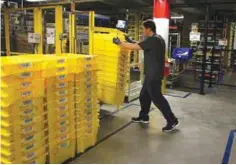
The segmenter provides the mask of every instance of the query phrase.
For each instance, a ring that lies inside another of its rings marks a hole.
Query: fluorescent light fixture
[[[0,1],[1,6],[4,2],[4,0],[0,0]]]
[[[180,16],[171,16],[171,19],[184,19],[184,16],[182,15]]]

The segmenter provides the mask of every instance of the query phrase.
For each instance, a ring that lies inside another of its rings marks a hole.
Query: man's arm
[[[139,45],[138,43],[128,43],[120,41],[121,40],[117,37],[115,38],[113,38],[113,43],[122,47],[123,48],[134,50],[141,50],[142,49]]]
[[[152,45],[153,45],[152,43],[152,39],[150,38],[142,41],[138,43],[128,43],[120,41],[121,40],[117,37],[115,38],[113,38],[113,43],[118,45],[122,47],[123,48],[134,50],[148,50],[152,48],[151,44]]]
[[[140,46],[136,43],[129,43],[121,42],[120,46],[123,48],[127,49],[136,50],[142,50]]]

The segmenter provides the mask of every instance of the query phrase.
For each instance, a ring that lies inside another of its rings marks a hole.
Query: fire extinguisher
[[[167,77],[170,75],[170,62],[169,64],[168,59],[165,59],[164,73],[164,76]]]

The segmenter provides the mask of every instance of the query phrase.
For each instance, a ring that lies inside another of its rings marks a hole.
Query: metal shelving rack
[[[201,41],[197,49],[195,56],[195,62],[196,68],[195,70],[197,74],[196,73],[196,78],[201,80],[203,69],[202,71],[202,66],[205,65],[204,76],[204,81],[208,83],[209,83],[209,87],[211,87],[213,82],[218,84],[221,80],[223,73],[222,64],[223,66],[224,47],[218,45],[218,43],[219,39],[224,38],[225,24],[223,21],[219,21],[215,19],[216,20],[208,21],[208,29],[207,40],[205,40],[205,37],[203,32],[206,30],[206,23],[203,21],[199,21],[199,28],[198,28],[201,33]],[[206,49],[206,57],[205,61],[202,60],[202,56],[204,56],[204,49]]]

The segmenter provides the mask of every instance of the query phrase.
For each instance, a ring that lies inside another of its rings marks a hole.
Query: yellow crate
[[[75,80],[81,80],[82,79],[83,80],[85,78],[89,78],[87,77],[91,78],[96,77],[97,71],[93,70],[89,70],[76,74],[75,75]]]
[[[10,106],[10,108],[3,108],[1,111],[1,120],[4,121],[13,122],[11,121],[17,120],[23,117],[36,116],[42,115],[46,112],[44,112],[44,107],[40,106],[36,107],[38,106],[30,107],[25,107],[21,108],[17,107],[19,105],[12,105],[14,106]]]
[[[13,143],[18,143],[16,144],[22,145],[27,144],[33,142],[37,142],[43,140],[43,141],[47,139],[47,137],[45,133],[46,129],[44,130],[40,130],[42,131],[38,130],[35,134],[35,132],[24,135],[22,134],[14,134],[6,133],[2,132],[1,135],[1,145],[6,147],[10,147]]]
[[[54,112],[65,112],[70,110],[68,109],[73,109],[74,107],[74,102],[68,102],[68,101],[64,103],[59,104],[61,103],[57,104],[58,103],[51,103],[51,105],[47,106],[48,110],[50,110],[50,108],[54,110],[56,111]]]
[[[53,101],[61,98],[62,97],[66,97],[70,98],[73,97],[74,93],[74,89],[73,88],[69,88],[67,89],[59,89],[54,92],[50,91],[47,91],[46,94],[46,98],[47,102]]]
[[[38,107],[42,107],[44,106],[43,99],[43,98],[32,98],[28,99],[20,100],[17,101],[13,104],[9,104],[1,103],[1,113],[3,112],[7,114],[8,114],[16,113],[17,115],[17,110],[21,109],[22,110],[26,110],[27,108],[31,109],[32,108]]]
[[[55,122],[63,120],[70,120],[71,118],[70,113],[68,110],[67,112],[63,112],[59,113],[54,112],[54,118],[53,119],[49,119],[51,124],[52,121],[53,122]]]
[[[20,56],[11,56],[7,57],[1,57],[1,77],[8,76],[6,75],[18,74],[24,72],[31,72],[38,71],[42,70],[42,60],[33,60],[21,58]]]
[[[111,89],[107,88],[109,89],[98,89],[98,97],[99,101],[103,102],[104,103],[115,105],[120,105],[124,102],[125,92],[126,91],[119,91],[115,89]]]
[[[63,96],[61,97],[56,98],[58,99],[48,101],[47,104],[47,108],[48,110],[53,109],[57,109],[57,108],[66,104],[68,104],[69,108],[70,107],[74,104],[74,98],[73,96],[69,96],[67,97]]]
[[[46,138],[45,134],[46,128],[43,130],[38,130],[24,134],[19,132],[17,133],[1,130],[1,145],[3,145],[7,147],[11,145],[14,142],[21,145],[35,141],[43,140],[47,139]]]
[[[19,100],[22,100],[34,98],[43,97],[44,95],[44,86],[39,87],[41,88],[36,88],[20,90],[15,90],[15,93],[13,94],[4,92],[3,90],[1,93],[1,104],[12,104]]]
[[[19,126],[26,126],[36,123],[43,122],[44,118],[43,114],[40,114],[40,116],[34,116],[20,117],[22,116],[18,117],[14,117],[16,118],[13,120],[5,118],[2,118],[1,122],[1,126],[6,127],[15,127],[15,128]]]
[[[74,81],[74,74],[63,74],[55,76],[47,78],[46,79],[46,86],[53,86],[55,83],[66,82]]]
[[[94,106],[90,108],[85,108],[85,106],[81,106],[81,107],[75,109],[75,117],[80,120],[81,119],[86,120],[90,118],[91,116],[95,116],[98,115],[99,109],[98,110],[98,105],[94,104]]]
[[[104,66],[99,68],[98,70],[98,74],[100,72],[106,72],[111,73],[115,75],[120,74],[127,74],[129,70],[127,69],[129,68],[121,68],[123,67],[117,68],[114,67],[110,68],[112,67],[107,67],[105,64]]]
[[[46,87],[46,93],[53,93],[58,91],[59,90],[65,89],[69,90],[74,87],[74,82],[65,82],[61,81],[63,82],[57,82],[53,84],[47,84]]]
[[[49,142],[49,163],[52,164],[57,164],[62,163],[67,160],[74,157],[75,155],[75,140],[72,139],[74,138],[72,138],[65,141],[58,143],[57,141],[56,143],[53,141]]]
[[[75,64],[73,65],[77,66],[73,68],[77,71],[75,72],[78,73],[82,72],[86,70],[95,70],[96,68],[96,56],[89,55],[75,54],[64,54],[62,55],[70,58],[73,58],[75,60]]]
[[[71,118],[68,118],[66,119],[55,120],[51,121],[49,119],[49,123],[48,126],[50,131],[52,131],[55,129],[59,129],[67,127],[69,127],[70,129],[71,125],[71,120],[70,122]],[[54,132],[50,132],[52,133]]]
[[[31,159],[33,160],[29,160],[22,162],[25,164],[45,164],[46,162],[46,157],[47,153],[43,154],[41,155],[43,156],[38,156],[38,157]]]
[[[79,95],[75,95],[75,102],[77,103],[81,103],[85,105],[88,104],[93,103],[97,103],[97,91],[92,91],[94,92],[88,93],[83,95],[83,97]]]
[[[126,55],[125,52],[120,51],[118,52],[106,50],[98,49],[94,51],[99,53],[100,51],[101,53],[101,55],[97,55],[97,64],[98,62],[98,61],[103,60],[110,61],[110,62],[114,61],[118,62],[116,61],[129,61],[130,57],[127,53]]]
[[[1,85],[1,92],[4,92],[10,94],[8,95],[13,94],[14,94],[16,90],[33,89],[39,89],[43,87],[44,87],[44,79],[37,79],[35,80],[34,80],[26,82],[13,82],[9,84],[7,83],[1,82],[0,87]]]
[[[100,48],[95,48],[94,50],[94,54],[98,56],[96,57],[99,58],[102,56],[109,56],[116,57],[118,58],[122,56],[126,58],[129,58],[130,51],[126,49],[113,50],[115,49],[108,50],[105,48],[106,49],[102,48],[104,49]]]
[[[86,133],[91,132],[91,130],[95,130],[93,129],[97,130],[99,126],[99,123],[98,114],[94,115],[85,116],[85,119],[81,120],[82,121],[78,121],[77,120],[76,125],[80,125],[82,126],[81,128],[77,127],[79,129],[80,129]]]
[[[33,80],[42,78],[42,71],[36,71],[34,72],[23,72],[13,75],[9,75],[1,78],[1,82],[5,83],[6,84],[10,84],[14,82],[26,82],[33,81]]]
[[[97,86],[97,88],[105,88],[120,89],[125,89],[127,84],[126,83],[125,81],[121,83],[115,82],[117,83],[113,83],[108,81],[103,81],[101,77],[100,80]],[[101,82],[103,83],[100,83]]]
[[[38,157],[31,159],[33,160],[23,161],[18,160],[20,161],[10,161],[4,158],[1,158],[1,163],[6,164],[21,164],[19,163],[26,164],[45,164],[46,162],[46,154],[41,154],[43,155]]]
[[[23,163],[30,162],[36,159],[41,156],[46,154],[46,149],[45,151],[46,146],[42,146],[40,149],[33,151],[28,152],[23,154],[24,153],[16,153],[16,156],[14,153],[8,152],[4,150],[1,150],[1,158],[2,160],[0,161],[5,162],[23,164]]]
[[[2,121],[1,123],[2,127],[1,130],[5,135],[10,134],[8,135],[13,134],[19,134],[26,135],[32,133],[34,133],[38,131],[46,129],[45,128],[45,122],[42,120],[43,121],[37,120],[38,121],[31,124],[25,125],[11,125],[8,123],[6,123]]]
[[[75,59],[69,56],[64,56],[48,55],[36,55],[32,56],[26,55],[22,57],[29,59],[34,60],[40,59],[43,60],[43,68],[44,70],[53,69],[59,67],[65,67],[66,71],[67,70],[71,73],[75,72],[74,71],[75,61]]]
[[[75,81],[75,87],[74,85],[75,89],[91,90],[95,89],[97,86],[97,80],[92,80],[94,81]]]
[[[56,140],[65,139],[65,138],[61,138],[62,135],[64,137],[64,135],[70,136],[71,137],[74,133],[74,131],[70,128],[72,127],[63,127],[58,129],[54,130],[56,129],[50,131],[49,136],[49,141],[52,140]]]
[[[98,106],[98,102],[96,98],[95,98],[90,101],[84,102],[81,100],[80,100],[76,102],[75,103],[75,107],[76,109],[83,108],[87,109],[96,108]]]
[[[85,134],[84,136],[77,138],[77,148],[76,146],[77,150],[77,153],[82,153],[88,148],[95,145],[97,141],[97,132],[92,133],[94,134]]]
[[[75,80],[75,85],[80,84],[82,83],[86,85],[88,82],[89,84],[93,83],[93,84],[97,82],[97,74],[93,76],[88,76],[76,75]]]
[[[119,84],[123,85],[127,83],[127,77],[126,75],[120,76],[122,75],[115,75],[100,73],[98,76],[98,84],[103,84],[105,82],[113,84]]]
[[[31,151],[34,151],[46,145],[46,140],[44,136],[43,139],[41,139],[37,141],[29,142],[31,143],[22,144],[18,142],[12,142],[9,146],[5,145],[2,142],[1,145],[1,149],[2,149],[7,152],[12,153],[16,155],[20,155]]]

